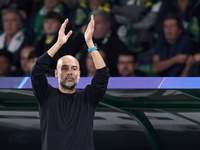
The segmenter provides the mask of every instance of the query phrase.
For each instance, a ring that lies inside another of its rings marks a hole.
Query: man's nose
[[[72,74],[72,70],[70,69],[68,69],[67,74]]]

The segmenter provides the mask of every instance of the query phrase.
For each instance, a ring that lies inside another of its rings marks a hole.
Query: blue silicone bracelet
[[[95,47],[88,49],[88,52],[91,52],[98,49],[97,46],[93,46]]]

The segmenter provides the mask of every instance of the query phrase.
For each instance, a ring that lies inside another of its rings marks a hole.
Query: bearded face
[[[60,84],[61,85],[63,89],[70,90],[71,90],[75,88],[78,82],[78,79],[75,79],[75,78],[71,76],[68,76],[63,79],[61,79]]]
[[[77,60],[72,56],[68,55],[66,55],[59,59],[57,65],[57,69],[55,71],[55,77],[58,78],[59,86],[59,88],[65,91],[66,90],[68,90],[73,91],[75,88],[78,82],[80,77],[79,64]]]

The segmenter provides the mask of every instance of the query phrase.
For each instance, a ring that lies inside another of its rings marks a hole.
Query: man
[[[183,27],[181,19],[177,16],[172,14],[170,14],[165,18],[164,23],[164,38],[160,38],[157,42],[157,44],[155,48],[155,53],[153,57],[153,60],[152,69],[154,73],[157,73],[157,76],[186,76],[187,72],[190,67],[192,63],[192,55],[194,54],[194,50],[192,41],[187,37],[183,35]]]
[[[19,67],[20,52],[23,47],[29,43],[28,39],[25,35],[23,28],[23,20],[18,10],[12,9],[8,9],[6,10],[5,10],[2,17],[3,19],[3,26],[4,32],[1,36],[0,34],[0,49],[4,48],[6,49],[14,55],[14,59],[13,64],[18,67]]]
[[[32,46],[26,46],[21,50],[20,57],[20,63],[21,69],[23,72],[23,76],[30,76],[30,71],[31,71],[29,66],[28,59],[29,55],[34,49],[34,47]]]
[[[11,77],[12,75],[11,69],[12,65],[13,56],[12,53],[9,52],[5,50],[0,50],[0,77]]]
[[[181,18],[184,25],[184,30],[191,39],[197,42],[200,42],[200,5],[199,0],[164,0],[158,13],[155,24],[155,28],[158,33],[161,33],[159,32],[163,31],[163,26],[164,18],[165,18],[167,14],[172,13],[178,14]]]
[[[45,70],[50,64],[53,59],[53,57],[62,45],[67,42],[68,39],[72,33],[70,30],[66,36],[65,34],[65,29],[68,22],[68,19],[63,23],[59,31],[58,41],[45,54],[38,58],[35,65],[32,70],[31,77],[32,81],[33,91],[38,101],[39,106],[40,110],[40,118],[42,137],[42,150],[94,150],[93,143],[93,135],[92,131],[93,125],[93,121],[95,109],[98,103],[101,99],[106,91],[109,77],[108,69],[105,64],[101,56],[94,45],[92,38],[93,33],[94,29],[94,19],[91,15],[91,20],[85,33],[85,40],[88,46],[88,51],[91,52],[94,61],[95,67],[97,71],[90,85],[86,86],[86,88],[82,90],[75,89],[80,77],[80,67],[78,62],[73,56],[69,55],[63,56],[58,60],[57,67],[55,71],[55,76],[58,80],[59,85],[58,89],[54,88],[48,84],[45,75]]]
[[[141,77],[148,76],[147,74],[141,71],[137,70],[138,64],[135,57],[132,53],[128,52],[123,52],[125,53],[120,54],[118,58],[117,68],[118,68],[119,75],[122,77]]]

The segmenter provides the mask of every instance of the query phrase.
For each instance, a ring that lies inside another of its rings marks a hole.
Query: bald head
[[[58,69],[62,67],[62,66],[67,64],[76,65],[78,68],[79,71],[80,67],[79,63],[76,58],[70,55],[66,55],[62,57],[58,60],[56,69]]]

